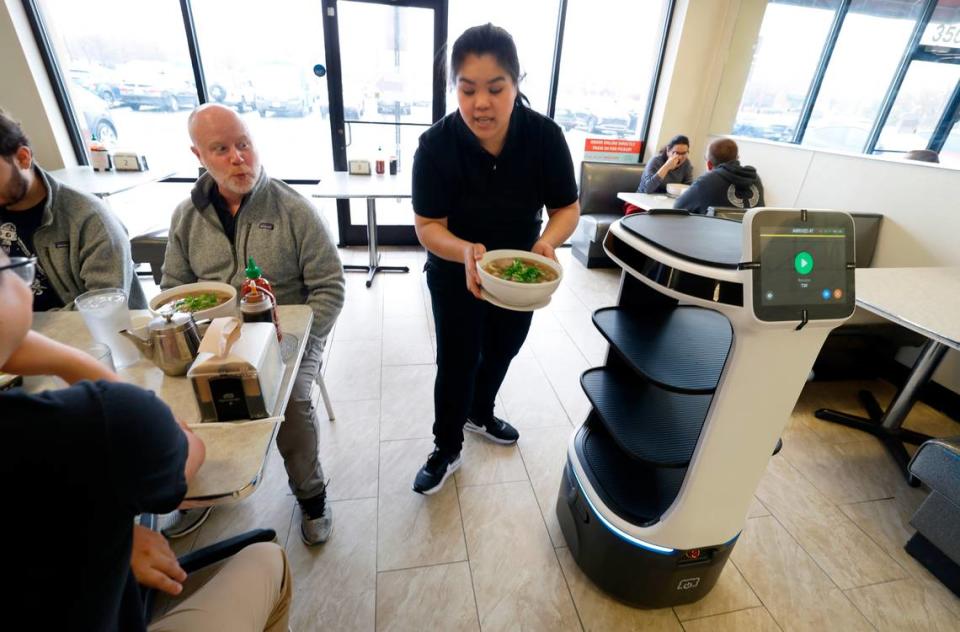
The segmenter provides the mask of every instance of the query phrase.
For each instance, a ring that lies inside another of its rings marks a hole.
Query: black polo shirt
[[[412,190],[413,208],[418,215],[430,218],[447,218],[449,230],[458,237],[471,242],[484,244],[488,250],[504,248],[529,250],[539,237],[541,230],[541,208],[554,209],[568,206],[577,200],[578,195],[571,155],[560,127],[552,120],[522,105],[517,105],[512,112],[505,144],[499,156],[495,157],[483,149],[457,111],[446,116],[421,135],[414,160]],[[437,271],[463,274],[463,264],[446,261],[430,253],[427,258]]]

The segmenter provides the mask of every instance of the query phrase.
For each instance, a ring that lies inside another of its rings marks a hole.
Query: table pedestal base
[[[377,240],[376,205],[375,198],[371,197],[367,199],[367,225],[368,243],[369,263],[366,265],[343,265],[344,271],[363,271],[368,273],[366,284],[367,289],[371,287],[375,275],[379,272],[394,272],[409,273],[409,267],[405,266],[383,266],[379,265],[380,257]]]
[[[919,388],[929,380],[940,362],[947,349],[946,345],[933,340],[928,340],[913,366],[907,380],[898,390],[886,411],[883,411],[873,394],[865,390],[859,391],[858,398],[870,417],[862,417],[830,409],[818,409],[814,415],[819,419],[840,424],[866,432],[878,438],[892,455],[901,471],[911,486],[919,486],[919,481],[910,475],[908,468],[910,457],[902,443],[919,445],[932,437],[901,427],[919,394]]]
[[[409,267],[405,266],[383,266],[379,265],[380,256],[377,253],[375,265],[343,265],[344,272],[367,272],[367,279],[365,284],[367,288],[371,287],[375,275],[380,272],[392,272],[409,273]]]

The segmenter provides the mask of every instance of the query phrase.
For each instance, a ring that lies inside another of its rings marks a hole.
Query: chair
[[[131,255],[135,264],[146,263],[150,265],[150,274],[153,278],[155,284],[159,286],[162,278],[162,270],[168,238],[168,228],[163,228],[131,238]]]
[[[603,241],[611,224],[623,216],[623,202],[616,197],[619,192],[636,190],[640,182],[644,169],[643,164],[628,164],[593,162],[583,161],[581,165],[580,178],[580,208],[581,216],[576,230],[571,238],[573,255],[588,268],[601,267],[616,267],[603,250]]]
[[[334,421],[335,417],[331,401],[326,388],[322,373],[318,371],[317,375],[316,382],[321,394],[321,397],[325,406],[329,422],[330,421]]]
[[[925,567],[956,595],[960,598],[960,539],[957,535],[960,524],[960,437],[929,440],[922,444],[910,462],[908,469],[911,475],[919,479],[931,489],[930,493],[911,518],[910,524],[918,530],[905,545],[905,550]]]

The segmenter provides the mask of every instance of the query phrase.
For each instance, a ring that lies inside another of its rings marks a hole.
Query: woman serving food
[[[526,251],[556,260],[554,249],[567,240],[577,225],[579,210],[572,158],[559,125],[527,107],[519,90],[520,71],[516,47],[510,34],[501,28],[488,24],[467,29],[454,43],[451,56],[451,77],[456,86],[459,109],[442,119],[421,136],[413,167],[413,202],[418,239],[428,251],[426,269],[437,335],[437,376],[435,384],[435,449],[417,475],[413,490],[425,494],[435,493],[459,466],[464,428],[501,444],[514,444],[520,435],[509,423],[494,416],[494,401],[511,361],[525,341],[533,312],[505,310],[484,301],[478,262],[488,250],[511,249]],[[545,206],[549,219],[541,235],[541,211]],[[524,270],[522,261],[513,269],[516,274],[535,274]]]

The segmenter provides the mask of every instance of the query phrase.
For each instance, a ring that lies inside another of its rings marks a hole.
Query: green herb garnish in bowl
[[[181,312],[196,312],[216,306],[221,302],[216,293],[207,293],[184,297],[176,301],[173,306],[176,311]]]
[[[511,265],[506,268],[503,272],[502,277],[507,280],[524,283],[536,283],[544,276],[543,272],[536,267],[524,263],[519,259],[514,259]]]

